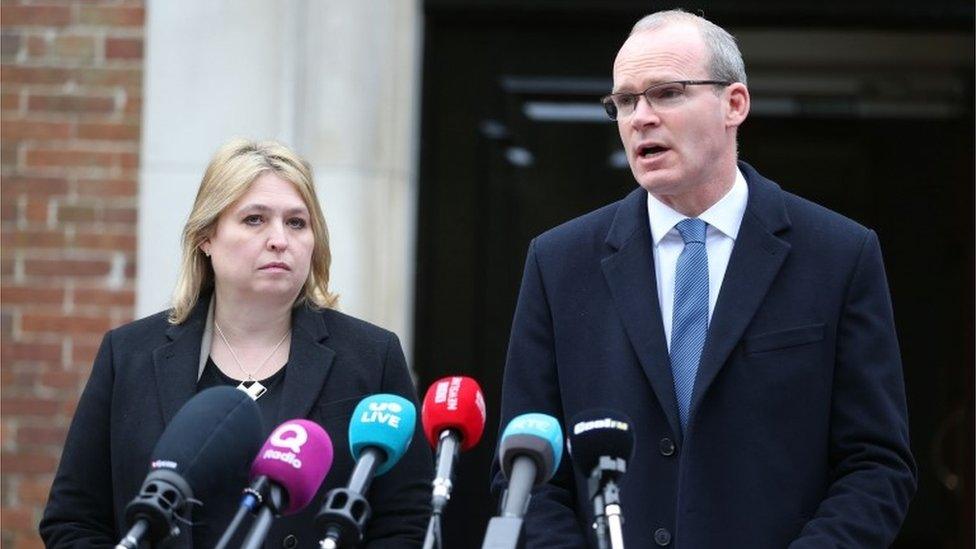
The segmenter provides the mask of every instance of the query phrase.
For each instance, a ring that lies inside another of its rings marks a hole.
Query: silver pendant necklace
[[[247,376],[246,380],[241,381],[236,388],[247,394],[255,401],[267,392],[267,387],[260,383],[255,377],[278,350],[290,333],[290,329],[286,331],[269,355],[265,358],[254,372],[249,372],[244,368],[242,363],[233,348],[230,344],[215,319],[214,325],[221,339],[227,347],[240,370]]]

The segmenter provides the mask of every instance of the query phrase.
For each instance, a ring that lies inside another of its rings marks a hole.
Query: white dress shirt
[[[742,174],[737,168],[735,181],[729,191],[716,203],[697,217],[707,223],[706,241],[709,275],[709,323],[713,313],[719,292],[746,207],[748,198],[748,187]],[[667,344],[670,352],[676,267],[678,258],[684,247],[683,240],[675,225],[688,217],[665,205],[648,192],[648,211],[653,247],[653,254],[658,296]]]

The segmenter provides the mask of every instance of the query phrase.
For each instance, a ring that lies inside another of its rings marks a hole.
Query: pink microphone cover
[[[288,495],[286,506],[281,512],[282,515],[289,515],[300,511],[308,505],[318,490],[331,467],[333,460],[333,446],[330,437],[322,427],[312,421],[301,419],[285,421],[276,428],[261,448],[250,469],[251,481],[262,474],[282,487]]]

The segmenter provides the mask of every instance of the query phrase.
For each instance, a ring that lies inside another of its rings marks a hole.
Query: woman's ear
[[[200,250],[204,253],[205,256],[210,257],[211,242],[207,237],[199,246]]]

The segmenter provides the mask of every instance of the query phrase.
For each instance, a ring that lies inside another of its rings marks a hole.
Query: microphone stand
[[[622,530],[623,519],[619,488],[616,481],[618,477],[626,472],[626,460],[602,456],[593,470],[588,481],[588,489],[594,504],[594,528],[596,532],[598,544],[601,549],[606,547],[606,538],[609,533],[609,549],[624,549],[624,544]]]
[[[138,495],[125,508],[125,521],[132,526],[121,540],[115,545],[115,549],[136,549],[143,542],[154,544],[169,538],[179,536],[180,530],[177,521],[183,518],[188,509],[188,504],[193,501],[193,492],[188,483],[176,472],[169,469],[158,469],[149,473]]]
[[[448,429],[441,432],[438,449],[436,475],[433,482],[432,503],[432,513],[423,545],[423,549],[433,549],[442,547],[441,532],[441,519],[443,511],[449,501],[452,489],[452,473],[456,460],[460,443],[458,436],[454,431]]]

